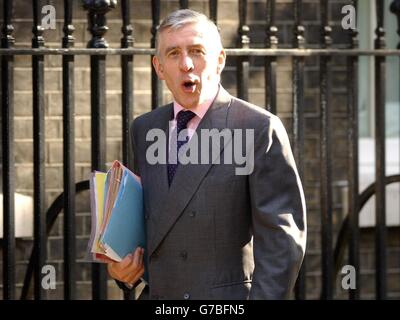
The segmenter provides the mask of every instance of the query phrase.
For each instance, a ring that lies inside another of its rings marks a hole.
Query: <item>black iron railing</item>
[[[13,299],[15,296],[15,232],[14,228],[15,222],[14,214],[15,208],[14,200],[15,184],[14,149],[14,111],[13,88],[14,74],[13,70],[14,62],[14,55],[4,55],[1,60],[2,94],[2,139],[3,193],[3,210],[4,214],[3,221],[3,238],[4,242],[3,261],[3,281],[4,299]],[[12,35],[13,29],[11,20],[12,6],[10,1],[4,1],[3,6],[4,18],[3,22],[1,44],[2,48],[12,49],[14,40]]]
[[[63,177],[64,185],[64,273],[65,299],[76,299],[75,287],[76,281],[76,252],[75,229],[75,135],[75,128],[74,121],[75,117],[74,90],[74,55],[62,56],[63,102],[63,139],[64,171]],[[74,38],[73,36],[74,28],[72,24],[72,0],[68,1],[64,1],[64,36],[62,40],[63,48],[71,48],[74,44]]]
[[[277,79],[278,57],[292,57],[292,77],[293,149],[301,177],[304,178],[304,140],[305,124],[304,81],[305,61],[306,57],[319,57],[320,83],[320,165],[322,265],[322,299],[332,299],[334,295],[334,286],[338,263],[342,259],[344,247],[348,244],[350,265],[354,265],[358,281],[360,261],[358,215],[365,201],[365,193],[376,196],[376,298],[385,299],[387,295],[386,257],[385,186],[389,183],[398,182],[398,176],[389,178],[385,176],[385,69],[387,56],[400,56],[400,50],[385,49],[383,1],[376,0],[377,24],[375,50],[358,50],[357,30],[344,31],[343,36],[350,37],[350,47],[341,49],[332,47],[332,33],[329,0],[320,0],[321,39],[319,48],[307,49],[302,14],[302,0],[294,0],[293,48],[289,49],[278,48],[279,40],[274,0],[265,0],[267,11],[264,48],[251,48],[250,29],[247,19],[248,0],[238,0],[238,17],[237,48],[227,48],[227,55],[236,59],[238,97],[249,99],[250,57],[264,57],[265,107],[274,113],[279,112],[277,105]],[[151,16],[152,22],[150,48],[135,48],[134,31],[131,23],[129,0],[121,0],[122,35],[120,48],[109,48],[105,36],[107,29],[106,13],[115,8],[117,0],[94,1],[88,0],[81,1],[87,11],[91,38],[86,49],[74,48],[72,0],[64,0],[64,22],[62,48],[44,48],[43,29],[39,22],[40,0],[32,0],[33,24],[32,48],[14,48],[12,0],[3,0],[3,24],[1,30],[2,128],[2,155],[4,223],[3,230],[3,299],[16,299],[15,256],[16,252],[14,224],[15,220],[14,105],[14,57],[20,55],[32,56],[32,88],[34,136],[34,246],[21,297],[26,299],[32,274],[35,280],[34,299],[42,299],[44,295],[41,285],[41,270],[46,261],[46,243],[47,235],[60,211],[64,209],[64,299],[76,299],[75,197],[77,193],[88,188],[87,182],[75,183],[74,76],[74,57],[78,55],[90,55],[91,81],[91,157],[93,170],[104,170],[106,161],[106,60],[109,55],[121,55],[122,119],[122,138],[123,162],[130,166],[133,161],[129,145],[129,122],[133,115],[134,98],[133,77],[133,63],[135,55],[148,55],[150,60],[155,53],[155,36],[160,23],[160,0],[151,0]],[[44,58],[50,55],[62,55],[63,103],[63,136],[64,190],[47,212],[44,203],[45,196],[44,127],[44,94],[46,89],[44,79]],[[332,148],[334,144],[332,134],[332,59],[339,56],[347,59],[347,110],[349,122],[348,133],[348,190],[349,210],[335,249],[332,222],[333,209],[332,188]],[[358,60],[360,56],[375,56],[376,156],[376,183],[360,195],[358,188],[358,149],[357,80]],[[92,264],[92,299],[103,299],[107,298],[106,271],[103,265]],[[163,88],[153,69],[151,80],[151,109],[161,105]],[[296,287],[296,299],[306,299],[305,261],[301,270]],[[209,16],[217,25],[218,1],[209,0]],[[391,6],[392,12],[398,16],[400,33],[400,1],[394,0]],[[356,300],[360,297],[359,287],[349,290],[349,297]],[[179,1],[180,8],[190,7],[190,1]],[[348,2],[357,8],[357,0]]]

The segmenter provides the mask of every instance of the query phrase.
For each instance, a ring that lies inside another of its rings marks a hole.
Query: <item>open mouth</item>
[[[182,83],[182,85],[184,89],[184,91],[189,92],[194,92],[196,85],[196,83],[195,82],[191,80],[187,80]]]

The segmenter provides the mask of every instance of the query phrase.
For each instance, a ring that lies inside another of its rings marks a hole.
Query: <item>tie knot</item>
[[[191,111],[190,110],[186,111],[181,110],[177,115],[177,129],[178,133],[182,130],[186,128],[188,123],[195,115],[196,114]]]

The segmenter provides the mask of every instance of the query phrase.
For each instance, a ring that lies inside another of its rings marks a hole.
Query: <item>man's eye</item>
[[[178,55],[180,53],[177,51],[173,51],[169,53],[168,56],[170,57],[174,57]]]
[[[191,50],[192,54],[199,55],[203,54],[204,53],[202,49],[193,49]]]

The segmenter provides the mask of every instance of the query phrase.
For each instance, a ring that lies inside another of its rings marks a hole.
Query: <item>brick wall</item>
[[[307,298],[314,299],[319,297],[321,285],[321,231],[319,155],[320,131],[319,90],[319,59],[314,57],[305,59],[305,149],[303,154],[305,166],[304,181],[308,211]],[[63,191],[62,136],[62,79],[61,56],[45,56],[46,155],[46,208]],[[33,192],[32,80],[31,56],[15,56],[15,136],[16,192],[32,196]],[[334,230],[336,235],[343,217],[340,185],[347,180],[347,152],[346,62],[345,58],[334,58],[332,78],[333,152],[333,175],[335,189]],[[88,56],[75,56],[75,75],[76,181],[87,180],[90,170],[90,62]],[[107,161],[121,158],[121,81],[120,58],[116,56],[107,56]],[[77,261],[77,294],[80,299],[91,298],[91,265],[85,261],[84,255],[90,231],[90,224],[88,192],[77,195],[76,213]],[[292,65],[290,57],[279,57],[277,75],[277,100],[278,114],[283,120],[290,134],[292,129]],[[134,116],[150,110],[151,88],[150,57],[137,55],[134,59]],[[62,213],[51,231],[47,247],[48,262],[57,268],[57,289],[48,291],[48,299],[59,299],[63,297],[62,277],[63,269],[63,254]],[[131,14],[136,47],[149,47],[151,35],[151,14],[150,1],[133,0],[131,4]],[[361,273],[362,298],[373,298],[374,283],[373,230],[362,230]],[[237,40],[238,14],[238,0],[221,0],[218,9],[218,21],[225,47],[235,47]],[[32,13],[26,1],[15,0],[14,29],[15,47],[29,47],[31,43]],[[251,47],[263,47],[265,39],[265,20],[266,14],[265,1],[248,1],[248,24],[250,28]],[[280,48],[290,48],[293,36],[293,2],[286,0],[278,0],[276,6],[276,16]],[[303,14],[307,47],[317,47],[320,40],[319,0],[303,1]],[[399,258],[400,244],[396,235],[398,229],[389,229],[388,266],[388,282],[392,297],[399,297]],[[262,58],[251,58],[249,101],[264,107],[264,71]],[[85,47],[91,36],[87,30],[86,12],[79,6],[80,1],[74,1],[75,47]],[[63,1],[46,1],[56,7],[57,21],[56,30],[47,30],[43,33],[47,47],[60,47],[63,22]],[[17,239],[17,265],[18,293],[21,287],[32,245],[32,239]],[[109,30],[105,36],[111,47],[119,48],[121,35],[120,3],[117,7],[107,14]],[[334,46],[345,46],[347,39],[340,26],[341,8],[347,1],[331,1]],[[232,94],[236,94],[235,57],[229,57],[221,82]],[[178,1],[162,1],[161,18],[178,7]],[[190,8],[208,13],[208,1],[189,1]],[[109,285],[109,298],[122,298],[119,291],[111,279]],[[339,276],[337,298],[346,298],[346,293],[341,289]],[[165,90],[164,102],[170,101],[170,94]]]

